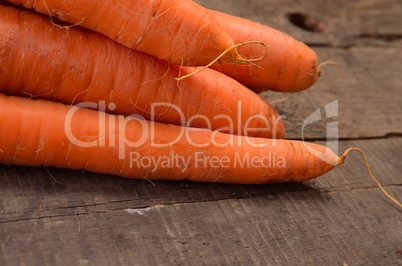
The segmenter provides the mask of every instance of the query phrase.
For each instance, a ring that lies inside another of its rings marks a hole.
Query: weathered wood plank
[[[15,265],[19,263],[40,264],[110,264],[133,265],[162,263],[171,264],[248,264],[253,263],[296,264],[319,264],[328,263],[340,265],[385,264],[395,265],[402,260],[396,253],[400,248],[402,234],[401,229],[402,213],[387,202],[374,200],[372,190],[364,190],[352,192],[331,194],[324,196],[319,191],[299,192],[290,192],[275,196],[260,196],[255,198],[233,199],[195,203],[181,203],[144,209],[122,209],[103,212],[88,212],[81,208],[77,208],[78,218],[72,213],[68,215],[1,223],[0,240],[1,249],[0,264],[5,265]]]
[[[402,47],[402,18],[400,15],[402,12],[402,3],[398,0],[387,0],[383,1],[367,0],[350,1],[344,0],[331,1],[309,0],[296,1],[294,0],[284,0],[280,1],[270,0],[223,0],[219,1],[209,0],[201,0],[200,3],[205,7],[249,19],[274,28],[286,33],[303,42],[317,46],[336,46],[347,47],[357,45],[369,45],[385,47]],[[315,33],[304,30],[296,26],[289,21],[287,14],[296,12],[304,14],[320,19],[327,27],[328,33]]]

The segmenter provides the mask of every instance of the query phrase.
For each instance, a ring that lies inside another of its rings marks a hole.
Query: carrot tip
[[[336,167],[344,163],[345,159],[345,157],[341,156],[342,157],[338,157],[337,160],[338,160],[334,167]]]

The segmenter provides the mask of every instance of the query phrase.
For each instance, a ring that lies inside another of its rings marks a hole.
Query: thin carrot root
[[[55,182],[61,185],[63,185],[63,183],[57,180],[46,167],[43,167],[43,168],[52,178]]]
[[[43,0],[44,5],[48,12],[48,13],[50,20],[53,25],[53,26],[57,27],[61,29],[65,29],[67,30],[76,26],[77,26],[82,23],[85,19],[85,17],[82,18],[82,20],[72,25],[67,26],[63,26],[59,25],[53,21],[51,13],[49,8],[48,5],[47,5],[45,0]]]
[[[250,44],[259,44],[264,46],[265,50],[264,55],[259,58],[251,59],[246,59],[237,54],[236,57],[233,62],[238,63],[249,63],[256,62],[260,61],[264,59],[268,52],[268,48],[265,43],[264,43],[260,41],[248,41],[250,42],[245,42],[238,44],[235,45],[229,48],[222,53],[220,55],[207,65],[194,72],[184,76],[183,77],[175,78],[175,80],[180,81],[196,74],[215,64],[215,63],[227,53],[232,50],[238,47]]]
[[[341,158],[339,164],[345,163],[344,162],[346,158],[346,157],[350,151],[355,150],[360,152],[363,157],[364,160],[369,173],[369,174],[376,183],[378,186],[386,196],[394,202],[400,207],[402,207],[402,204],[396,200],[396,199],[389,195],[383,187],[374,176],[372,173],[365,155],[363,151],[361,149],[357,148],[349,148],[349,150],[348,148],[340,158]]]
[[[338,69],[338,70],[344,78],[345,77],[346,77],[345,73],[342,70],[338,63],[334,61],[326,61],[319,64],[317,69],[318,69],[319,76],[321,75],[321,71],[320,70],[322,66],[329,65],[335,65]]]
[[[78,226],[78,232],[81,232],[81,227],[79,218],[77,213],[77,209],[75,209],[75,213],[74,211],[77,220]]]
[[[280,99],[273,101],[269,102],[270,105],[271,103],[271,105],[279,103],[285,101],[289,99],[289,96],[285,97],[284,97]]]

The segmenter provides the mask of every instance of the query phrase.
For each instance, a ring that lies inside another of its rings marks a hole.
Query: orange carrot
[[[176,64],[193,66],[206,65],[226,50],[234,45],[233,40],[219,24],[209,11],[190,0],[104,0],[100,1],[86,0],[29,0],[25,1],[19,0],[6,0],[17,5],[22,5],[28,9],[33,9],[40,13],[58,18],[58,19],[96,31],[105,35],[118,42],[136,50],[148,53]],[[220,62],[224,62],[243,59],[234,51],[221,58]]]
[[[181,124],[185,122],[188,126],[205,128],[236,134],[265,137],[283,138],[285,133],[283,124],[277,112],[262,98],[227,76],[209,69],[177,83],[173,78],[189,73],[190,69],[168,64],[164,61],[140,52],[135,51],[121,45],[100,34],[76,27],[68,29],[62,29],[53,26],[48,18],[32,12],[24,11],[9,7],[0,6],[0,92],[8,94],[41,98],[71,104],[86,102],[98,104],[105,100],[106,111],[119,114],[130,115],[136,114],[160,122],[172,124]],[[245,131],[256,127],[262,130]],[[166,104],[154,108],[152,104]],[[99,106],[92,105],[92,108],[103,108]]]
[[[298,141],[265,139],[239,136],[199,129],[169,125],[102,113],[94,110],[78,108],[44,100],[37,100],[0,94],[0,163],[33,166],[50,166],[74,169],[83,169],[95,172],[134,178],[180,180],[188,179],[194,181],[260,184],[276,182],[305,181],[322,175],[341,163],[341,159],[325,146],[314,144],[308,144]],[[310,150],[316,151],[315,156]]]
[[[105,114],[96,110],[84,109],[43,100],[36,100],[0,94],[0,163],[30,166],[49,166],[73,169],[83,169],[99,173],[117,175],[124,177],[146,179],[188,180],[203,182],[214,182],[248,184],[264,184],[268,183],[304,181],[321,176],[344,162],[347,155],[351,150],[357,150],[362,153],[370,175],[387,197],[402,207],[400,202],[388,194],[373,175],[363,152],[356,148],[348,149],[340,158],[325,146],[298,141],[266,139],[238,136],[206,130],[164,124],[127,117]]]
[[[213,66],[212,68],[238,80],[241,83],[257,92],[263,91],[268,89],[283,92],[296,92],[304,90],[313,85],[321,73],[317,68],[317,57],[313,50],[312,50],[304,44],[281,32],[263,25],[241,18],[215,11],[211,11],[223,27],[233,38],[236,43],[240,43],[257,40],[265,43],[268,48],[268,52],[264,59],[258,62],[251,64],[226,64]],[[246,45],[238,48],[239,54],[244,57],[251,58],[260,56],[264,51],[262,46],[250,45]]]

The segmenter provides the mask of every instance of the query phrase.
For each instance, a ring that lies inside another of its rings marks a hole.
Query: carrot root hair
[[[63,185],[63,183],[57,180],[52,174],[46,167],[43,167],[43,168],[52,178],[55,182],[61,185]]]
[[[220,55],[207,65],[194,72],[184,76],[183,77],[175,78],[176,81],[180,81],[196,74],[215,64],[217,61],[227,53],[232,50],[238,47],[250,44],[259,44],[263,46],[264,46],[265,50],[264,54],[259,58],[251,59],[246,59],[236,53],[236,56],[233,61],[235,63],[249,63],[256,62],[260,61],[264,59],[268,52],[268,48],[265,43],[264,43],[260,41],[248,41],[250,42],[245,42],[238,44],[235,45],[229,48],[222,53]]]
[[[78,232],[81,232],[81,228],[80,221],[78,216],[77,209],[75,209],[74,213],[77,220],[78,228]]]
[[[67,26],[63,26],[59,25],[53,21],[51,13],[49,8],[45,0],[43,0],[44,5],[48,12],[49,17],[51,22],[54,26],[59,27],[61,29],[67,29],[67,30],[71,28],[79,25],[80,24],[84,21],[85,17],[79,22],[72,25]]]
[[[375,181],[378,186],[386,196],[394,202],[400,207],[402,207],[402,204],[396,200],[396,199],[389,195],[383,187],[379,182],[373,175],[369,165],[366,157],[364,153],[361,149],[357,148],[348,148],[340,158],[341,159],[339,164],[345,163],[344,162],[345,160],[350,151],[355,150],[355,151],[359,151],[363,157],[364,160],[368,171],[371,178]]]
[[[289,96],[281,98],[280,99],[269,102],[270,105],[271,103],[271,105],[279,103],[285,101],[289,99]]]
[[[323,66],[328,65],[335,65],[343,77],[346,77],[345,73],[342,70],[340,66],[337,62],[333,61],[327,61],[320,63],[317,68],[319,75],[320,76],[321,76],[321,72],[320,70]]]

